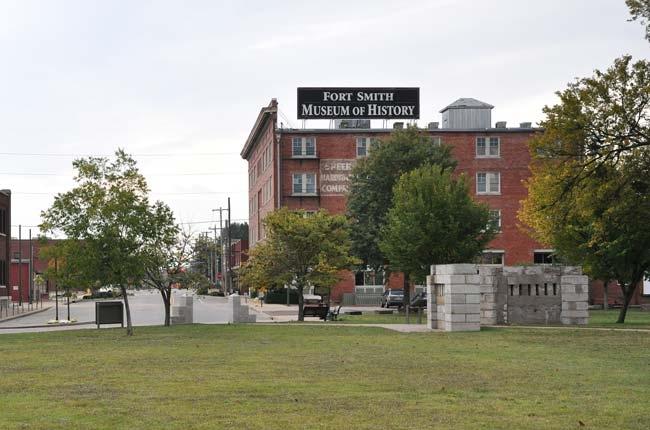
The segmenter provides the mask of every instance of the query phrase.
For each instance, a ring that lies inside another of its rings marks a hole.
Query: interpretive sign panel
[[[297,89],[297,118],[302,119],[419,119],[419,88],[415,87],[405,88],[324,88],[302,87]]]

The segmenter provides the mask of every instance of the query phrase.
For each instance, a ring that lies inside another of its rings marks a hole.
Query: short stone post
[[[171,308],[171,321],[172,325],[179,324],[193,324],[193,297],[188,295],[184,295],[182,296],[174,296],[174,302]]]

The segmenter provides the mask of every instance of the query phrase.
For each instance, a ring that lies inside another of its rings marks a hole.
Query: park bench
[[[305,304],[303,308],[303,314],[305,317],[309,316],[318,317],[323,320],[326,320],[329,313],[329,309],[330,309],[328,305],[320,304]]]
[[[338,317],[342,306],[340,305],[334,310],[330,310],[327,316],[327,319],[331,321],[335,321],[338,320]]]

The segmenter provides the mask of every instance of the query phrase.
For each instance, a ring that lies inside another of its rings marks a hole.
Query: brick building
[[[268,212],[280,207],[313,211],[323,208],[332,213],[341,214],[345,212],[348,176],[356,160],[367,155],[372,140],[387,138],[394,129],[370,128],[370,121],[357,120],[336,121],[336,127],[327,129],[296,129],[279,127],[277,122],[278,104],[274,98],[270,104],[261,110],[241,152],[241,157],[248,161],[249,183],[249,236],[251,248],[265,236],[262,220]],[[474,99],[460,99],[441,110],[442,127],[434,121],[423,131],[436,141],[452,146],[453,157],[458,161],[457,172],[467,174],[473,198],[488,203],[500,227],[500,232],[483,253],[482,263],[498,265],[547,264],[551,262],[551,250],[541,245],[521,231],[517,225],[517,211],[527,192],[522,181],[529,176],[530,156],[527,143],[540,129],[531,127],[531,123],[522,123],[519,127],[507,128],[505,122],[498,122],[492,127],[491,114],[492,106]],[[384,283],[381,274],[358,273],[346,275],[333,291],[333,299],[338,301],[343,293],[352,292],[362,286],[380,287]],[[388,285],[401,288],[400,278],[390,278]],[[394,128],[403,126],[396,122]]]
[[[9,271],[11,233],[11,194],[10,190],[0,190],[0,296],[4,296],[8,295],[10,286],[11,284]]]
[[[35,275],[43,275],[48,267],[48,261],[41,257],[41,250],[44,246],[53,245],[56,240],[49,240],[45,244],[33,237],[31,242],[23,237],[20,240],[12,237],[10,246],[11,252],[11,265],[10,274],[12,282],[12,286],[18,286],[22,294],[22,300],[26,302],[29,298],[30,284],[30,271]],[[41,291],[44,295],[54,290],[54,282],[47,281]],[[11,294],[14,301],[18,301],[18,292],[12,290]],[[32,284],[33,291],[37,291]]]

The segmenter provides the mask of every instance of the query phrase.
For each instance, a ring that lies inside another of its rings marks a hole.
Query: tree
[[[617,322],[623,323],[634,292],[650,266],[650,226],[647,222],[647,214],[650,209],[650,179],[647,174],[650,169],[650,63],[643,61],[631,64],[631,57],[623,57],[604,73],[597,71],[592,78],[580,79],[558,94],[560,103],[552,107],[545,107],[546,118],[541,124],[545,132],[531,141],[532,165],[532,177],[527,181],[528,195],[518,216],[531,230],[531,234],[541,242],[552,245],[563,258],[572,263],[581,264],[589,275],[606,280],[618,280],[625,301]]]
[[[632,17],[630,21],[638,21],[645,26],[646,36],[645,36],[648,41],[650,41],[650,0],[626,0],[626,3],[630,11]]]
[[[451,172],[438,166],[425,165],[402,175],[393,189],[393,203],[387,214],[387,221],[381,231],[380,249],[389,260],[392,267],[410,275],[414,280],[421,281],[428,275],[430,264],[447,264],[473,261],[481,252],[494,236],[497,229],[490,219],[490,211],[487,205],[475,202],[471,199],[468,186],[464,176],[454,180]]]
[[[248,223],[245,222],[243,223],[234,222],[230,224],[229,231],[231,240],[237,240],[235,239],[244,240],[248,240],[249,234],[249,228]]]
[[[147,250],[152,243],[160,245],[173,243],[178,232],[170,208],[162,202],[149,203],[148,194],[149,190],[144,176],[139,173],[135,160],[122,150],[117,150],[113,161],[103,158],[92,157],[79,159],[74,161],[76,187],[65,193],[58,194],[50,208],[41,213],[43,232],[60,232],[69,239],[68,243],[76,244],[74,249],[82,252],[66,253],[66,264],[75,267],[79,272],[79,277],[92,286],[117,286],[121,290],[125,305],[128,336],[133,334],[127,287],[142,284],[148,259]]]
[[[352,171],[350,182],[350,192],[347,203],[347,212],[352,224],[351,232],[352,246],[352,253],[362,261],[364,268],[368,266],[376,270],[386,267],[387,262],[390,270],[390,263],[380,248],[379,243],[381,229],[386,222],[386,216],[393,199],[393,187],[402,174],[426,164],[439,166],[444,170],[453,170],[456,166],[456,162],[451,155],[451,147],[438,144],[422,131],[413,126],[403,130],[395,130],[386,141],[373,142],[368,157],[359,159]],[[409,278],[405,275],[405,300],[409,301]]]
[[[147,249],[147,261],[145,268],[144,284],[159,291],[163,302],[165,312],[164,325],[170,327],[170,312],[172,287],[177,286],[184,288],[189,288],[208,283],[208,279],[204,275],[189,270],[189,265],[192,257],[191,236],[188,232],[180,232],[174,242],[149,243]]]
[[[216,240],[212,238],[207,234],[202,234],[195,239],[192,248],[192,256],[190,266],[190,270],[195,273],[199,273],[209,280],[212,278],[211,272],[215,273],[219,271],[219,269],[215,269],[212,265],[218,265],[219,260],[221,257],[221,241],[218,237]]]
[[[304,303],[303,292],[306,287],[315,286],[330,286],[338,281],[340,272],[356,263],[355,259],[349,256],[350,244],[347,219],[339,215],[330,215],[322,210],[308,217],[303,211],[292,211],[286,208],[282,208],[268,214],[263,221],[267,235],[264,241],[258,244],[251,250],[249,259],[242,270],[240,277],[243,284],[256,288],[277,285],[296,286],[299,300],[299,320],[304,322]]]

